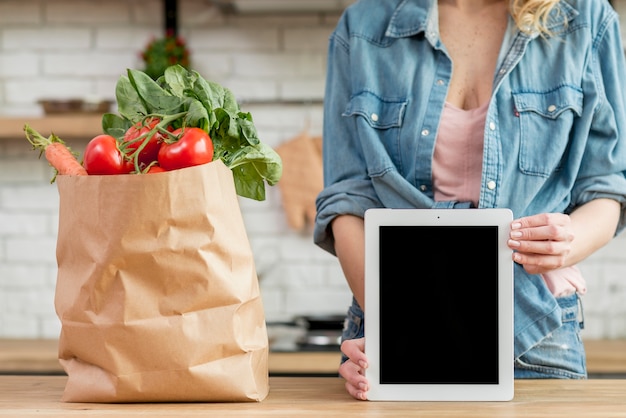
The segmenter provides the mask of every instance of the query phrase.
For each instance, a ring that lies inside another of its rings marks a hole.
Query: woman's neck
[[[506,0],[438,0],[438,4],[441,6],[446,6],[455,8],[464,13],[471,13],[469,14],[478,13],[483,11],[487,8],[500,6],[506,3]]]

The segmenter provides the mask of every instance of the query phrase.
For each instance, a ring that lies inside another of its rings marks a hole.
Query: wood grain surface
[[[102,133],[102,115],[82,114],[64,114],[42,117],[22,117],[0,118],[0,140],[7,139],[24,139],[25,137],[23,130],[24,124],[27,123],[33,128],[46,137],[52,132],[63,139],[83,140],[85,143],[96,135]]]
[[[431,417],[478,418],[503,417],[548,418],[552,417],[583,418],[601,417],[605,418],[626,417],[626,380],[531,380],[515,381],[515,399],[508,402],[373,402],[357,401],[348,396],[344,389],[342,379],[332,377],[270,377],[270,393],[266,399],[257,403],[162,403],[140,404],[106,404],[64,403],[60,401],[66,380],[66,376],[0,376],[0,416],[21,417],[130,417],[134,416],[163,417],[207,416],[216,417],[390,417]]]

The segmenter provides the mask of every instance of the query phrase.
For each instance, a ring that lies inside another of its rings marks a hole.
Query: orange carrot
[[[77,159],[77,154],[72,151],[61,138],[52,133],[49,138],[46,138],[33,129],[26,123],[24,129],[26,137],[33,147],[34,150],[40,150],[40,158],[43,153],[47,160],[56,171],[56,173],[51,182],[55,182],[56,174],[67,175],[89,175]]]

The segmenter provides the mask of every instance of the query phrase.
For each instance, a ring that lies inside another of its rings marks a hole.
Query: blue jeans
[[[587,377],[585,352],[580,333],[583,326],[581,302],[577,294],[556,299],[562,310],[562,326],[547,336],[538,344],[514,360],[514,378],[519,379],[583,379]],[[364,337],[364,318],[363,311],[354,299],[348,310],[342,336],[342,340]],[[347,361],[346,356],[342,355],[342,362]]]
[[[525,378],[534,379],[549,378],[572,379],[587,379],[586,356],[580,333],[583,326],[582,304],[578,294],[574,295],[558,298],[557,301],[562,311],[562,326],[547,336],[537,345],[514,360],[514,372],[515,378]]]

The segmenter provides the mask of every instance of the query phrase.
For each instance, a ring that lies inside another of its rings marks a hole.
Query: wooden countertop
[[[58,360],[58,341],[53,339],[0,339],[0,374],[60,374],[64,372]],[[336,375],[340,360],[340,352],[269,352],[268,365],[270,373],[274,375],[296,374],[307,375]]]
[[[270,392],[267,398],[257,403],[163,403],[141,404],[106,404],[64,403],[60,401],[67,377],[63,376],[0,376],[0,416],[36,417],[40,416],[87,417],[138,416],[163,417],[203,416],[232,417],[360,417],[452,417],[456,418],[471,417],[479,418],[502,417],[541,417],[594,418],[626,417],[626,380],[520,380],[515,382],[515,395],[513,400],[508,402],[372,402],[356,401],[346,393],[341,379],[330,377],[270,377]]]
[[[0,374],[5,373],[53,374],[63,372],[57,357],[58,342],[53,339],[0,339]],[[336,352],[269,352],[269,369],[271,374],[336,374],[340,358],[340,353]],[[590,374],[615,375],[626,376],[626,340],[586,340],[585,345],[587,352],[587,361]]]

